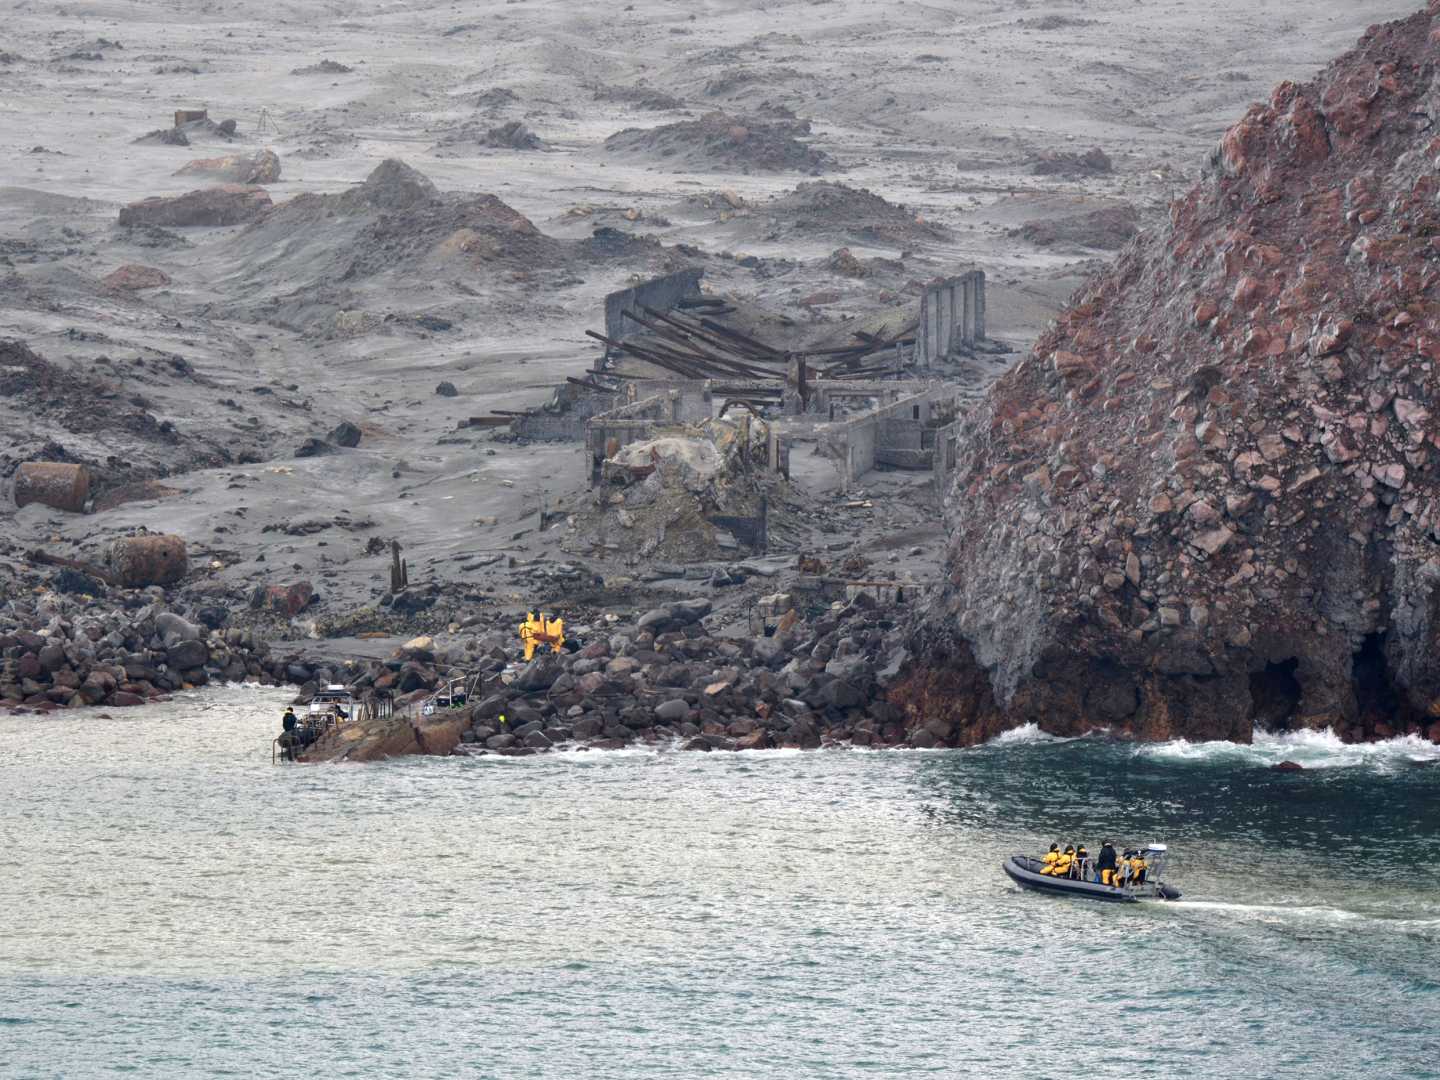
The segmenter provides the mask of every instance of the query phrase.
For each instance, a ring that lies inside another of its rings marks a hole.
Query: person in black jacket
[[[297,731],[298,720],[291,706],[287,708],[282,718],[282,734],[280,742],[286,758],[291,761],[296,761],[295,748],[298,739]]]
[[[1100,876],[1100,884],[1111,886],[1118,884],[1115,878],[1115,872],[1117,864],[1117,854],[1111,841],[1105,840],[1095,864]]]

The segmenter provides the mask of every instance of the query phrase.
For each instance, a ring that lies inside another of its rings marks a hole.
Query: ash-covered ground
[[[1414,0],[1317,0],[1302,7],[1221,0],[1207,5],[1100,0],[1046,3],[678,2],[651,0],[591,11],[558,1],[382,4],[362,14],[302,0],[283,4],[118,2],[15,6],[0,38],[0,362],[0,462],[82,461],[94,472],[97,513],[78,515],[4,502],[6,587],[34,588],[29,549],[85,560],[110,538],[141,526],[187,538],[194,600],[241,610],[255,586],[312,581],[319,596],[282,634],[331,636],[337,653],[390,647],[353,634],[446,629],[437,623],[546,605],[587,621],[707,590],[735,623],[773,576],[720,588],[708,568],[684,574],[624,551],[576,545],[561,514],[542,532],[541,513],[583,508],[589,474],[579,444],[518,444],[463,424],[472,417],[533,406],[595,363],[604,295],[644,277],[699,266],[707,292],[764,311],[811,341],[858,318],[897,326],[913,316],[921,282],[977,266],[989,275],[989,333],[1022,356],[1081,279],[1192,182],[1225,126],[1282,78],[1307,78],[1371,22],[1407,14]],[[876,472],[842,495],[829,464],[799,445],[775,566],[807,550],[862,574],[871,565],[934,581],[944,552],[938,511],[923,477]],[[412,588],[434,603],[400,618],[375,606],[389,589],[389,540],[404,544]],[[359,429],[359,445],[297,457],[344,423]],[[1006,368],[995,358],[970,372],[971,396]],[[208,120],[172,127],[178,109],[208,109]],[[198,190],[191,203],[122,207]]]

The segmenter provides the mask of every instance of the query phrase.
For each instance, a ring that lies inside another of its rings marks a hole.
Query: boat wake
[[[1358,911],[1320,905],[1250,904],[1246,903],[1199,900],[1184,900],[1173,909],[1199,915],[1214,913],[1229,918],[1238,918],[1272,922],[1306,922],[1338,924],[1364,922],[1381,923],[1398,930],[1427,930],[1440,927],[1440,917],[1429,913],[1420,916],[1387,914]]]
[[[1368,767],[1375,768],[1409,767],[1419,764],[1440,763],[1440,746],[1417,736],[1402,736],[1375,743],[1346,744],[1330,729],[1276,733],[1257,731],[1251,745],[1217,741],[1193,742],[1181,739],[1136,747],[1136,755],[1160,761],[1247,764],[1266,766],[1292,760],[1307,769]]]

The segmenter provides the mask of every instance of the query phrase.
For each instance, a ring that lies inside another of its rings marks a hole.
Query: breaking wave
[[[1330,729],[1320,730],[1276,733],[1257,731],[1252,744],[1246,745],[1220,741],[1193,742],[1181,739],[1137,747],[1137,755],[1163,761],[1176,761],[1248,764],[1266,766],[1292,760],[1307,769],[1402,766],[1440,762],[1440,746],[1418,736],[1401,736],[1380,742],[1346,744]]]
[[[994,747],[1051,744],[1073,741],[1073,739],[1054,735],[1042,731],[1037,724],[1031,722],[1004,732],[987,741],[984,745]]]

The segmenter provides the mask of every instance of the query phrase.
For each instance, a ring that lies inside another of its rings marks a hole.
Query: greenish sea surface
[[[1027,729],[968,751],[693,754],[672,749],[561,753],[525,759],[411,759],[366,766],[272,767],[269,748],[284,696],[236,687],[143,709],[0,719],[0,1077],[334,1077],[619,1078],[1066,1077],[1440,1077],[1440,748],[1413,739],[1349,748],[1325,734],[1265,737],[1254,746],[1051,739]],[[1168,841],[1181,902],[1120,907],[1019,892],[999,870],[1004,856],[1061,841],[1097,845],[1103,833],[1127,842]],[[1283,758],[1307,765],[1301,774],[1268,770]]]

